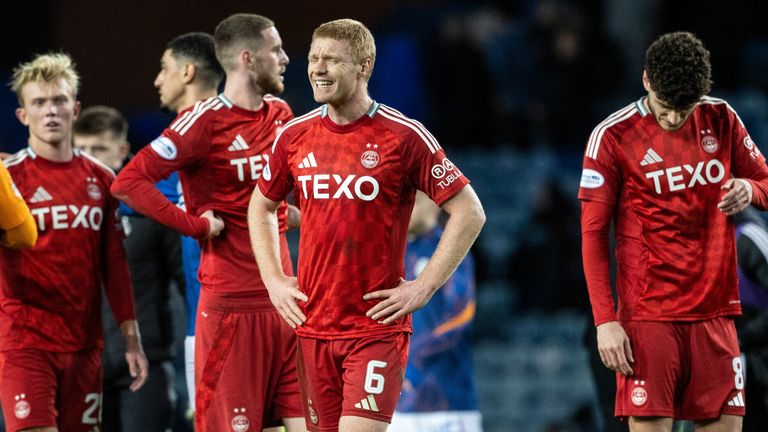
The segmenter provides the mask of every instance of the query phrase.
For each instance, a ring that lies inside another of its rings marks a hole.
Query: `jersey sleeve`
[[[287,146],[290,140],[290,136],[281,132],[278,134],[273,146],[271,155],[267,164],[264,169],[258,182],[259,189],[265,197],[273,201],[283,201],[294,188],[294,182],[289,168],[287,154]]]
[[[167,177],[174,172],[202,162],[206,159],[210,146],[205,119],[198,119],[191,124],[183,122],[189,112],[182,114],[156,139],[142,149],[121,171],[111,189],[114,195],[135,210],[187,236],[201,238],[206,236],[209,228],[206,220],[198,216],[187,213],[168,200],[166,196],[154,186],[156,182]]]
[[[6,231],[23,224],[25,220],[33,218],[25,202],[18,192],[8,171],[4,164],[0,161],[0,204],[0,229]]]
[[[127,320],[135,319],[135,312],[134,299],[128,264],[123,244],[124,232],[118,208],[119,202],[111,196],[107,196],[105,211],[106,219],[102,248],[104,255],[102,261],[102,278],[107,299],[117,323],[121,323]]]
[[[583,200],[581,216],[582,248],[582,255],[583,267],[593,314],[594,322],[596,326],[606,322],[616,320],[615,307],[610,282],[609,234],[613,211],[613,207],[599,201]]]
[[[437,141],[421,124],[417,123],[419,127],[402,137],[403,158],[408,178],[416,188],[422,191],[439,206],[457,193],[465,186],[470,183],[457,166],[450,161]]]
[[[733,142],[732,151],[732,166],[733,172],[736,177],[745,179],[751,184],[753,192],[752,204],[756,207],[764,210],[768,208],[768,168],[765,157],[751,138],[743,124],[736,113],[729,106],[727,111],[731,126],[731,133]]]
[[[583,168],[579,187],[578,198],[583,201],[598,201],[610,205],[615,205],[620,188],[619,184],[620,178],[617,162],[615,158],[613,145],[616,140],[610,130],[606,131],[597,127],[592,133],[589,138],[583,160]]]

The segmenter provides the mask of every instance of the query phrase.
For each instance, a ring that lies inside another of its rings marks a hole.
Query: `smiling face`
[[[70,85],[64,78],[53,81],[32,81],[25,83],[21,90],[22,106],[15,111],[20,122],[29,128],[31,146],[46,144],[57,146],[62,144],[69,145],[70,143],[73,123],[79,113],[80,105],[76,100]]]
[[[258,49],[253,52],[252,63],[252,72],[255,76],[255,81],[264,94],[268,93],[275,95],[282,93],[284,90],[284,75],[289,59],[283,48],[282,41],[276,28],[272,26],[261,31],[262,39]]]
[[[319,103],[328,103],[334,106],[339,106],[353,99],[359,91],[365,89],[366,81],[361,75],[362,65],[355,63],[350,46],[348,41],[322,37],[318,37],[312,41],[308,58],[308,75],[315,101]]]

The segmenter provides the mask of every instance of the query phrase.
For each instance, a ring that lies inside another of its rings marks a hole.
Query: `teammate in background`
[[[455,272],[435,294],[434,298],[423,308],[413,313],[413,331],[403,389],[389,430],[395,432],[421,431],[426,432],[449,431],[482,432],[481,418],[477,404],[472,363],[472,324],[475,314],[475,291],[474,260],[469,252]],[[406,278],[415,280],[423,269],[434,251],[442,234],[442,229],[437,225],[441,210],[420,190],[416,195],[413,211],[408,228],[408,241],[405,258]]]
[[[7,169],[4,164],[0,161],[0,245],[12,249],[29,248],[35,245],[38,235],[36,225],[27,205],[19,193]]]
[[[143,344],[149,365],[147,382],[138,393],[129,391],[131,376],[121,359],[124,349],[117,324],[103,306],[102,315],[105,330],[102,414],[103,429],[116,432],[164,432],[169,428],[176,399],[174,383],[175,377],[172,362],[174,355],[174,337],[169,290],[182,284],[180,242],[178,233],[150,219],[143,217],[121,203],[122,220],[126,235],[124,243],[137,305],[137,319],[142,330]],[[114,170],[119,171],[127,160],[130,146],[127,141],[128,123],[121,113],[114,108],[103,106],[95,106],[83,109],[74,125],[73,134],[74,146],[83,152],[91,154]]]
[[[251,14],[235,14],[220,22],[214,35],[217,57],[227,75],[223,93],[184,110],[163,134],[140,152],[121,172],[112,189],[114,194],[135,209],[187,235],[203,240],[200,268],[201,291],[196,328],[195,357],[196,407],[195,423],[197,432],[228,430],[237,426],[259,428],[279,425],[283,421],[289,431],[304,431],[295,363],[296,338],[271,305],[248,243],[246,213],[249,197],[264,165],[278,129],[293,117],[290,107],[283,101],[271,95],[283,92],[283,74],[288,61],[278,32],[271,19]],[[178,209],[153,187],[154,182],[178,169],[188,212]],[[284,270],[292,274],[289,252],[284,234],[281,243]],[[285,204],[280,212],[284,231]]]
[[[153,84],[158,90],[162,107],[176,113],[192,106],[195,102],[211,98],[217,95],[219,85],[224,77],[224,72],[216,59],[213,35],[202,32],[193,32],[179,35],[168,43],[162,56],[160,70]],[[197,238],[181,235],[182,264],[185,281],[185,296],[187,315],[187,328],[184,346],[186,380],[190,409],[194,412],[195,387],[194,376],[194,342],[196,314],[200,290],[200,283],[198,277],[201,251]],[[179,206],[186,209],[183,197],[180,193]]]
[[[700,430],[740,431],[745,410],[743,368],[732,317],[741,314],[736,267],[733,216],[751,204],[763,209],[768,205],[768,166],[734,110],[723,100],[706,96],[712,84],[709,53],[698,38],[687,32],[664,34],[648,47],[642,81],[648,94],[612,115],[595,128],[587,144],[579,195],[582,205],[583,262],[597,333],[597,342],[603,364],[617,372],[616,416],[628,417],[631,431],[670,431],[674,419],[692,419]],[[616,234],[618,312],[614,308],[610,287],[608,235],[613,221]]]
[[[45,54],[21,65],[14,71],[12,85],[20,104],[15,116],[29,129],[29,146],[6,161],[6,165],[37,222],[39,237],[35,247],[27,250],[0,249],[0,393],[7,429],[15,431],[87,431],[100,430],[102,352],[101,293],[103,288],[125,340],[125,357],[132,377],[131,390],[138,391],[147,379],[147,365],[134,312],[133,295],[123,245],[123,230],[118,215],[118,203],[108,193],[115,174],[96,159],[71,148],[72,126],[81,108],[77,98],[79,77],[69,56],[62,54]]]
[[[479,200],[461,172],[447,158],[437,142],[421,124],[371,99],[366,88],[375,62],[375,45],[371,33],[361,22],[345,19],[325,23],[314,30],[309,56],[308,76],[316,101],[325,105],[287,124],[276,139],[268,165],[253,194],[248,213],[253,249],[274,306],[299,335],[298,366],[308,428],[314,431],[385,431],[397,403],[405,370],[411,322],[408,314],[424,305],[460,264],[483,225],[484,215]],[[416,189],[423,190],[450,215],[436,252],[415,281],[403,281],[406,235]],[[276,209],[295,186],[302,214],[298,280],[284,273],[278,251],[280,241]]]

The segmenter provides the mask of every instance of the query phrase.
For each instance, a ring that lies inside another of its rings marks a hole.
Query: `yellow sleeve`
[[[0,243],[4,246],[15,248],[22,247],[29,247],[33,246],[37,238],[37,229],[35,225],[33,217],[23,199],[18,193],[9,173],[2,162],[0,162],[0,228],[3,232],[0,239]]]

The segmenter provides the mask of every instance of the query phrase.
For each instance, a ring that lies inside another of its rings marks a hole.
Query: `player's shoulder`
[[[88,169],[98,176],[112,180],[114,179],[116,175],[115,171],[95,157],[78,149],[73,149],[73,154],[75,158],[79,158]]]
[[[645,106],[642,98],[633,102],[610,114],[593,129],[588,139],[586,152],[586,156],[596,159],[599,153],[600,149],[604,147],[606,143],[617,142],[625,132],[636,126],[643,117],[651,113]]]
[[[227,100],[222,94],[197,102],[193,105],[181,111],[176,118],[170,125],[168,129],[182,136],[194,127],[199,127],[208,124],[214,118],[218,116],[222,113],[221,109],[227,107],[231,107],[232,103]]]
[[[442,148],[438,141],[422,123],[405,115],[397,110],[384,104],[375,103],[372,109],[373,113],[369,112],[376,121],[395,135],[399,137],[402,145],[425,145],[433,154]]]
[[[263,98],[264,102],[274,109],[279,110],[293,112],[288,102],[283,99],[278,97],[271,94],[265,94]]]
[[[730,112],[736,114],[733,108],[725,99],[709,96],[703,96],[697,104],[697,108],[701,110],[706,112],[721,113],[725,113]]]
[[[314,124],[320,121],[322,114],[322,107],[319,107],[311,111],[310,111],[303,115],[296,117],[284,124],[278,133],[276,139],[277,142],[283,135],[290,136],[308,129]]]
[[[25,163],[33,159],[34,155],[30,148],[25,148],[13,154],[3,161],[3,163],[10,173],[17,169]]]

